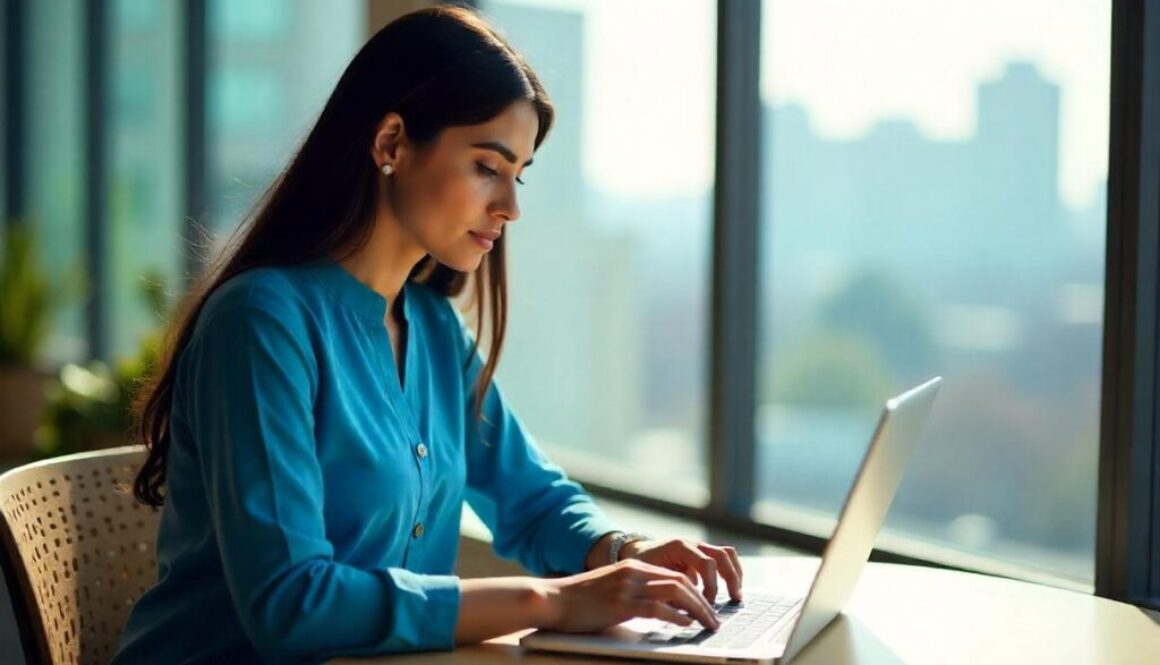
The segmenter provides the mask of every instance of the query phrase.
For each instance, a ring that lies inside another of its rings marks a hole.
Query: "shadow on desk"
[[[868,627],[857,619],[840,614],[835,620],[791,661],[795,665],[807,665],[815,663],[845,663],[868,662],[878,665],[906,665],[906,661],[901,658]]]
[[[857,619],[841,615],[792,661],[792,665],[815,665],[839,663],[872,663],[876,665],[908,665],[867,626]],[[550,665],[571,664],[610,665],[655,662],[639,660],[572,655],[531,651],[517,645],[519,637],[531,631],[523,631],[509,637],[504,643],[488,642],[471,647],[465,651],[407,655],[405,659],[408,665],[419,665],[426,663],[437,665],[458,662],[456,654],[472,665]],[[365,665],[373,661],[349,659],[331,661],[328,665]],[[385,658],[378,662],[386,663]]]

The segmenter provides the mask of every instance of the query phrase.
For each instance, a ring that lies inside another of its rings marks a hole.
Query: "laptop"
[[[520,644],[529,649],[569,653],[697,663],[737,663],[764,665],[788,662],[839,615],[853,592],[899,484],[907,460],[913,450],[942,381],[938,376],[887,401],[807,594],[803,598],[781,597],[745,589],[743,601],[733,602],[722,589],[714,606],[721,624],[717,632],[701,628],[699,623],[684,627],[652,618],[635,618],[596,633],[576,634],[537,630],[521,638]]]

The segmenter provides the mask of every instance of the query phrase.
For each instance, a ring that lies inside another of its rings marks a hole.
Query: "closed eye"
[[[499,172],[486,166],[482,163],[477,162],[477,166],[480,172],[485,175],[491,178],[499,177]],[[525,184],[523,180],[518,177],[514,179],[521,185]]]

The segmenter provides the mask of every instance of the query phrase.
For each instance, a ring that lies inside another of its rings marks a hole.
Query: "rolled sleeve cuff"
[[[558,523],[560,528],[554,529],[547,540],[547,549],[545,558],[552,573],[573,574],[585,571],[586,558],[593,545],[601,538],[610,532],[624,530],[621,526],[611,519],[593,502],[587,500],[570,505],[563,510]]]
[[[398,568],[392,568],[385,571],[396,591],[394,603],[394,627],[392,638],[402,650],[450,650],[455,648],[455,633],[461,601],[459,578],[453,575],[425,575]]]

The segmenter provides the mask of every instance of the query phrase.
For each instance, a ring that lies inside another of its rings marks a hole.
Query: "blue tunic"
[[[458,550],[462,504],[465,499],[493,532],[495,550],[537,574],[580,572],[593,542],[616,527],[577,484],[544,458],[494,382],[484,403],[484,423],[474,420],[474,383],[482,364],[466,327],[450,302],[426,286],[408,282],[401,295],[407,331],[403,382],[401,386],[385,323],[387,300],[329,259],[298,266],[254,269],[232,278],[211,295],[198,318],[190,343],[179,357],[172,413],[166,496],[157,542],[158,580],[135,604],[122,635],[113,665],[246,662],[317,663],[333,657],[451,649],[460,601],[458,579],[452,574]]]

